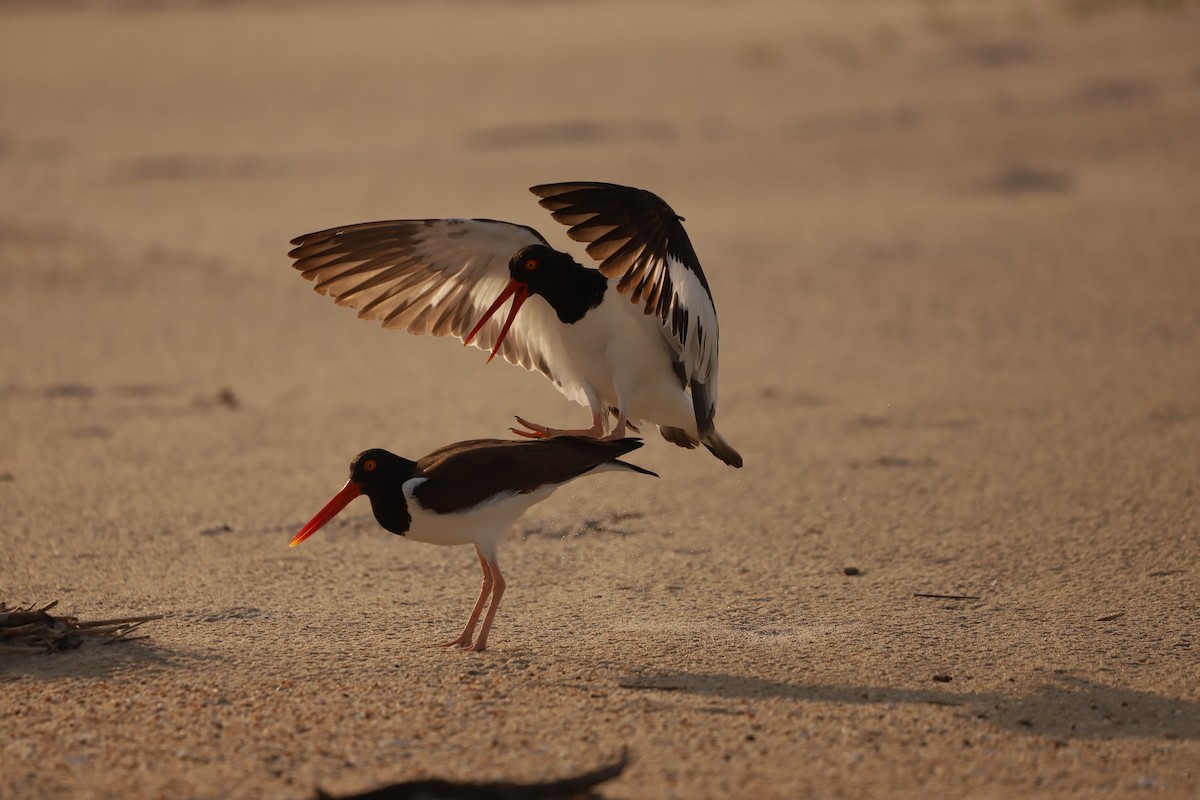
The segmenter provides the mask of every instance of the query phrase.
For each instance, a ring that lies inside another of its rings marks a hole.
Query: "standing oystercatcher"
[[[451,335],[501,356],[511,363],[543,373],[568,398],[591,407],[592,425],[584,430],[561,430],[517,419],[526,430],[513,431],[532,438],[572,434],[617,439],[640,422],[655,423],[666,440],[688,449],[700,443],[728,465],[742,467],[742,457],[715,429],[718,363],[718,319],[709,286],[680,218],[663,200],[648,191],[606,183],[576,182],[533,186],[539,201],[600,264],[598,269],[587,268],[555,249],[534,229],[512,223],[482,219],[397,220],[350,225],[296,237],[290,255],[305,278],[316,282],[315,290],[359,311],[359,316],[416,334]],[[493,315],[511,296],[512,306],[503,325]]]
[[[593,438],[563,436],[534,441],[470,440],[443,447],[414,462],[381,449],[366,450],[351,461],[349,482],[290,541],[293,547],[313,534],[360,494],[367,495],[377,522],[388,531],[417,541],[440,545],[474,544],[484,574],[480,594],[460,636],[441,645],[483,652],[506,584],[497,561],[497,544],[502,535],[530,507],[550,496],[557,487],[582,476],[617,470],[658,476],[649,470],[618,460],[621,456],[642,446],[640,439],[601,440]],[[472,637],[489,594],[492,598],[477,639]]]

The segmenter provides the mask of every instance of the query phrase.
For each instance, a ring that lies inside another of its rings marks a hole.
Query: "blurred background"
[[[948,475],[915,479],[948,528],[994,524],[994,508],[1021,507],[1052,480],[1063,496],[1108,496],[1110,480],[1089,465],[1115,451],[1128,419],[1159,420],[1161,436],[1195,429],[1200,278],[1200,67],[1197,8],[1184,3],[1071,0],[1051,2],[856,2],[306,3],[105,2],[0,4],[0,337],[0,388],[10,474],[19,474],[30,534],[67,510],[121,509],[152,474],[154,489],[137,502],[204,527],[217,499],[251,530],[297,518],[296,497],[320,496],[351,454],[374,444],[417,455],[452,439],[503,434],[513,413],[569,425],[587,413],[568,404],[542,379],[453,344],[381,331],[311,292],[285,257],[292,236],[344,223],[390,218],[480,216],[532,225],[561,247],[569,242],[525,190],[534,183],[580,179],[635,184],[660,194],[686,219],[722,316],[720,429],[748,458],[742,473],[654,441],[643,453],[647,465],[672,475],[671,490],[631,489],[630,499],[686,513],[684,525],[750,526],[769,536],[794,519],[842,528],[850,549],[876,546],[896,515],[871,499],[896,487],[845,470],[897,453],[903,464],[955,463]],[[1057,445],[1059,462],[1028,491],[1015,488],[1040,465],[1030,443]],[[718,478],[737,487],[742,505],[690,489]],[[952,442],[997,454],[994,465],[950,455]],[[43,454],[65,448],[75,469]],[[146,513],[121,524],[162,526]]]
[[[51,339],[56,357],[31,361],[10,347],[3,368],[19,384],[84,379],[82,370],[106,370],[108,382],[231,385],[249,402],[268,402],[297,390],[300,380],[244,381],[338,335],[352,354],[331,381],[362,380],[366,364],[403,374],[408,351],[474,370],[476,358],[368,330],[302,291],[283,254],[292,235],[349,221],[412,216],[488,216],[523,222],[565,241],[524,190],[533,183],[581,178],[630,183],[656,190],[684,215],[714,284],[725,335],[723,394],[731,405],[754,383],[780,383],[821,393],[813,370],[856,372],[846,327],[873,330],[907,376],[923,368],[918,337],[969,336],[986,352],[997,332],[1093,348],[1121,328],[1123,312],[1100,275],[1114,237],[1137,239],[1120,265],[1156,276],[1181,256],[1194,257],[1195,231],[1174,223],[1195,213],[1197,61],[1188,44],[1196,31],[1195,11],[1183,2],[1096,0],[973,2],[729,3],[195,3],[131,2],[4,3],[0,61],[2,198],[8,340]],[[1082,331],[1027,308],[1024,299],[1049,295],[1060,305],[1092,304]],[[172,359],[172,341],[202,335],[205,353]],[[68,311],[55,292],[85,288],[89,302]],[[917,264],[932,277],[933,296],[910,289]],[[50,264],[30,264],[40,247],[48,242],[63,250]],[[285,331],[293,346],[287,354],[268,345]],[[1162,290],[1181,300],[1186,294],[1163,280]],[[857,307],[832,294],[853,291]],[[1169,303],[1158,324],[1171,325]]]
[[[350,455],[373,444],[416,455],[458,438],[503,435],[513,413],[565,425],[586,417],[539,376],[486,360],[477,350],[377,329],[311,292],[285,256],[292,236],[340,224],[387,218],[478,216],[532,225],[560,247],[574,247],[525,189],[534,183],[582,179],[634,184],[662,195],[683,217],[709,276],[722,322],[719,426],[748,459],[742,473],[654,440],[640,455],[672,478],[671,489],[630,488],[628,504],[652,503],[691,526],[750,526],[766,537],[792,522],[839,528],[851,552],[896,536],[895,511],[873,502],[878,493],[925,496],[949,518],[910,527],[911,542],[925,541],[930,527],[994,525],[994,509],[1024,506],[1052,480],[1062,495],[1109,495],[1109,480],[1089,465],[1113,452],[1129,418],[1160,420],[1162,436],[1195,428],[1200,277],[1200,63],[1196,6],[1154,0],[755,2],[343,2],[129,2],[0,3],[0,337],[0,413],[23,502],[55,519],[104,507],[123,524],[160,529],[159,517],[118,511],[133,500],[201,528],[214,518],[214,497],[247,529],[298,519],[297,497],[321,496]],[[907,465],[954,464],[947,475],[904,469],[878,481],[847,470],[893,454]],[[1016,488],[1041,467],[1030,443],[1055,444],[1059,461],[1028,491]],[[741,503],[691,489],[717,479],[737,488]],[[951,456],[952,443],[996,454],[995,463]],[[43,455],[65,447],[76,470]],[[45,527],[29,512],[17,526]]]
[[[1084,670],[1117,663],[1128,687],[1194,698],[1194,664],[1172,643],[1194,637],[1200,414],[1200,5],[1177,0],[891,0],[570,2],[0,1],[0,578],[18,600],[63,599],[64,608],[204,613],[229,623],[227,642],[199,623],[159,629],[166,649],[214,648],[276,681],[270,646],[307,658],[311,640],[266,641],[259,657],[233,646],[251,634],[222,614],[245,605],[292,630],[368,609],[400,630],[381,647],[422,675],[458,674],[406,649],[459,612],[478,579],[464,553],[383,547],[366,509],[299,556],[286,540],[342,483],[350,456],[372,445],[415,456],[455,439],[504,435],[513,415],[570,426],[587,420],[544,380],[455,344],[382,330],[310,291],[286,256],[292,236],[341,224],[380,219],[467,216],[524,223],[584,259],[526,189],[548,181],[601,180],[649,188],[684,216],[721,313],[720,431],[747,459],[741,472],[650,437],[636,462],[663,474],[659,482],[608,477],[566,491],[528,515],[524,544],[505,550],[512,600],[497,647],[537,647],[549,629],[556,659],[644,663],[650,641],[671,641],[663,669],[707,669],[717,687],[747,676],[784,687],[819,641],[822,686],[908,686],[934,671],[972,670],[1003,699],[1008,671],[1036,662]],[[919,590],[1001,598],[958,628],[921,629],[899,601]],[[1112,612],[1112,597],[1140,598],[1114,656],[1087,623]],[[756,760],[723,762],[689,749],[696,778],[747,786]],[[379,664],[372,649],[335,662],[347,686]],[[817,770],[846,763],[793,738],[783,742]],[[388,731],[343,745],[386,764]],[[394,573],[423,605],[395,614]],[[595,734],[614,748],[629,736],[593,715]],[[799,715],[824,697],[775,692]],[[413,757],[435,768],[447,752],[429,743]],[[307,766],[317,778],[343,769],[334,757]],[[559,766],[596,763],[582,743]],[[1077,774],[1100,775],[1114,763],[1083,760]],[[581,603],[571,586],[607,595],[602,603]],[[1004,741],[1026,735],[1016,709]],[[1195,725],[1170,731],[1194,747]]]

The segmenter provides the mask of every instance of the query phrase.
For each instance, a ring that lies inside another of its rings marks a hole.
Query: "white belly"
[[[412,521],[406,537],[414,541],[444,546],[471,544],[479,546],[487,555],[494,557],[498,541],[528,508],[550,496],[556,487],[550,484],[528,494],[513,493],[499,495],[482,505],[458,513],[440,514],[424,510],[411,492],[426,478],[414,478],[404,483],[402,487]]]
[[[604,301],[577,323],[562,326],[563,341],[571,355],[576,373],[584,383],[584,389],[603,405],[619,408],[632,421],[681,428],[695,436],[696,424],[690,396],[682,386],[673,366],[673,354],[656,317],[643,314],[641,308],[613,290],[607,294]]]

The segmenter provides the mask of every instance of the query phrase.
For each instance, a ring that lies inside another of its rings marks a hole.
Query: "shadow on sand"
[[[632,675],[618,683],[622,688],[680,692],[731,699],[771,697],[845,704],[926,704],[961,707],[974,716],[1006,729],[1057,739],[1110,739],[1135,737],[1177,739],[1200,739],[1200,703],[1146,692],[1095,683],[1084,679],[1057,675],[1050,681],[1010,693],[992,692],[947,691],[866,686],[831,686],[794,684],[734,675],[660,672],[652,675]]]
[[[0,681],[26,679],[50,681],[65,678],[106,678],[137,672],[156,671],[186,667],[200,667],[217,657],[197,653],[173,651],[154,644],[149,639],[112,643],[88,642],[77,649],[63,652],[24,654],[0,654]]]

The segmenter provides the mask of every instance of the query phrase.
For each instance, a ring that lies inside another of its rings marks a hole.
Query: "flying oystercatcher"
[[[371,222],[334,228],[297,237],[289,254],[305,278],[316,282],[315,290],[359,311],[359,317],[416,334],[451,335],[506,359],[548,377],[565,396],[591,408],[592,427],[581,430],[555,429],[516,418],[525,429],[513,432],[533,438],[570,434],[618,439],[641,422],[655,423],[666,440],[688,449],[700,442],[726,464],[741,468],[743,458],[716,430],[719,325],[710,288],[680,218],[662,199],[648,191],[606,183],[574,182],[538,185],[530,188],[557,221],[569,226],[568,237],[587,243],[586,252],[600,263],[598,269],[584,267],[567,254],[553,249],[542,235],[528,226],[485,219],[435,219]],[[511,296],[513,302],[503,325],[493,316]]]
[[[289,545],[294,547],[314,533],[359,495],[367,495],[377,522],[386,530],[416,541],[440,545],[474,544],[484,576],[480,594],[460,636],[441,645],[479,652],[484,650],[506,584],[497,561],[497,541],[528,508],[550,496],[557,487],[583,476],[612,471],[630,471],[657,477],[656,473],[617,459],[643,445],[639,438],[604,440],[582,437],[560,436],[536,441],[473,440],[447,445],[414,462],[381,449],[366,450],[351,461],[349,482],[295,536]],[[489,594],[492,599],[476,640],[472,637]]]

